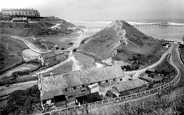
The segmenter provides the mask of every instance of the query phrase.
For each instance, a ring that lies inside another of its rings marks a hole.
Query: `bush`
[[[3,108],[2,109],[0,112],[1,115],[15,114],[15,115],[19,114],[23,114],[27,115],[32,113],[33,111],[33,104],[36,104],[40,102],[40,93],[37,86],[34,86],[30,88],[25,90],[18,90],[14,92],[11,94],[10,95],[7,101],[7,105]]]

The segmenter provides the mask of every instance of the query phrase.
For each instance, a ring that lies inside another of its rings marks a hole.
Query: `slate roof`
[[[88,70],[80,71],[75,71],[65,74],[57,74],[53,75],[52,77],[44,76],[42,82],[43,100],[51,98],[57,95],[62,95],[64,94],[63,89],[76,86],[81,86],[81,85],[93,83],[105,80],[110,79],[121,77],[125,76],[124,75],[123,71],[120,66],[116,65],[118,66],[113,66],[101,68],[96,68]]]
[[[133,89],[144,85],[145,84],[147,84],[147,82],[140,79],[135,79],[135,80],[123,82],[120,83],[115,85],[114,88],[118,90],[120,92],[127,90]]]

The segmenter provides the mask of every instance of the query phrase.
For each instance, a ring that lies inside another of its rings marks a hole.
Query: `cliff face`
[[[155,39],[144,34],[137,29],[132,26],[126,22],[122,20],[120,21],[116,21],[112,23],[107,27],[94,35],[82,41],[78,49],[78,51],[81,51],[92,55],[97,57],[101,59],[113,58],[115,60],[129,61],[132,60],[133,57],[137,55],[148,55],[157,54],[162,48],[162,47],[159,41]]]

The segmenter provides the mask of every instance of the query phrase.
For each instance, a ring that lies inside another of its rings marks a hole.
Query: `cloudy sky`
[[[184,19],[184,0],[0,0],[0,8],[31,8],[38,9],[40,12],[42,16],[48,16],[52,15],[68,20],[111,20],[122,19],[126,20],[133,19],[146,19],[144,20],[151,19]]]

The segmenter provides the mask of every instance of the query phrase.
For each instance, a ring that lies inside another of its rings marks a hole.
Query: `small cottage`
[[[14,17],[11,21],[11,22],[20,23],[28,23],[27,17]]]

